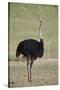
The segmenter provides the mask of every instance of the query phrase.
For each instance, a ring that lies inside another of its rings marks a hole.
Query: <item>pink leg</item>
[[[32,78],[31,74],[32,66],[33,62],[29,63],[31,62],[27,61],[27,67],[28,77],[28,81],[31,82],[32,81],[31,76]]]
[[[31,76],[32,78],[31,71],[31,67],[30,70],[30,81],[32,81]]]
[[[33,61],[31,61],[30,66],[30,83],[32,80],[32,67]]]
[[[27,68],[28,78],[28,82],[29,80],[29,62],[27,62]]]

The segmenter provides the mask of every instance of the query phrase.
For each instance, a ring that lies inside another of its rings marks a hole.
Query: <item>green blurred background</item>
[[[58,6],[54,5],[44,5],[34,4],[30,4],[14,3],[9,3],[8,8],[8,21],[9,19],[8,23],[9,41],[9,58],[10,60],[14,60],[16,58],[15,53],[16,55],[16,50],[17,46],[19,43],[21,41],[25,39],[31,38],[35,39],[39,41],[40,40],[39,33],[39,20],[41,16],[42,20],[42,23],[43,21],[41,29],[43,34],[44,46],[44,54],[43,58],[57,58],[58,56]]]

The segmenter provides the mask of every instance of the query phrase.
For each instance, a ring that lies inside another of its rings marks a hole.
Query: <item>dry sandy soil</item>
[[[32,68],[32,82],[30,83],[28,82],[27,77],[27,67],[26,62],[16,61],[10,61],[9,64],[9,70],[10,68],[9,73],[9,78],[10,82],[9,80],[9,86],[12,87],[22,87],[26,86],[24,87],[28,86],[27,87],[31,86],[35,86],[48,85],[54,85],[58,84],[58,59],[54,58],[56,59],[52,58],[54,59],[40,59],[42,60],[37,59],[36,62],[35,60]]]

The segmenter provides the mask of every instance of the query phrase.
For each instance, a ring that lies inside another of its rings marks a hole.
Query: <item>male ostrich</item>
[[[39,32],[40,38],[40,42],[36,40],[32,39],[28,39],[20,42],[18,46],[17,47],[16,53],[16,57],[19,57],[20,53],[21,54],[25,57],[27,58],[27,67],[28,77],[28,81],[31,82],[32,81],[31,76],[31,72],[33,61],[36,60],[37,57],[42,57],[44,52],[44,43],[42,38],[42,34],[40,29],[42,24],[42,20],[40,19]]]

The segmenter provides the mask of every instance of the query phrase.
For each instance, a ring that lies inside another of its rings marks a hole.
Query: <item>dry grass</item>
[[[58,84],[58,64],[57,59],[46,59],[38,60],[38,59],[34,62],[32,70],[32,83],[28,83],[27,79],[27,75],[26,62],[17,61],[19,62],[11,61],[9,62],[10,66],[10,73],[9,71],[10,79],[10,87],[20,87],[29,86],[27,87],[31,86],[35,86],[48,85],[54,85]]]

